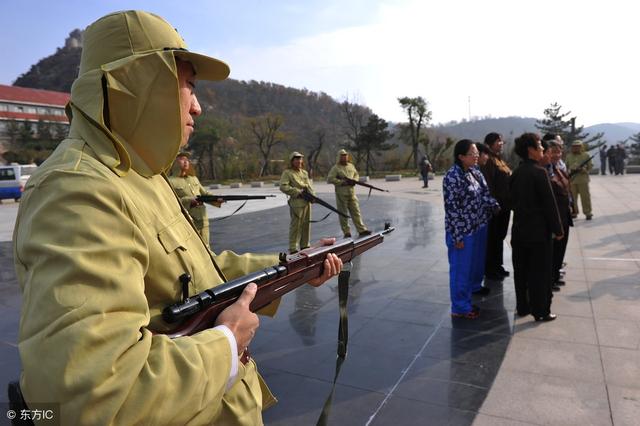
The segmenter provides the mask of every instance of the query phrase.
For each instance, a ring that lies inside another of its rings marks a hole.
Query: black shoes
[[[566,282],[562,280],[559,280],[553,285],[558,286],[565,286],[566,284]]]
[[[344,238],[351,238],[352,234],[351,236],[351,233],[348,232],[344,234]]]
[[[366,230],[364,231],[360,233],[359,232],[359,237],[362,237],[367,236],[372,234],[373,233],[369,230]]]
[[[497,281],[501,281],[505,278],[509,276],[510,276],[510,272],[506,270],[502,267],[497,271],[495,272],[486,272],[485,275],[486,278]]]
[[[587,215],[586,218],[586,220],[592,220],[593,216],[594,215]]]
[[[491,292],[490,288],[484,286],[479,289],[475,291],[471,292],[475,295],[483,295],[481,296],[487,295]]]
[[[542,316],[534,317],[535,321],[538,322],[547,322],[555,320],[557,317],[557,315],[551,313],[544,316]]]
[[[504,280],[504,276],[500,274],[490,273],[485,273],[485,277],[488,279],[496,281],[500,281]]]
[[[559,286],[555,284],[554,283],[551,287],[551,290],[555,292],[559,291],[561,290]]]

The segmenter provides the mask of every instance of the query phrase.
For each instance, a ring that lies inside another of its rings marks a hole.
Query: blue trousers
[[[456,248],[450,234],[446,232],[446,242],[448,250],[448,257],[450,268],[450,294],[452,307],[450,312],[458,314],[465,314],[472,310],[471,298],[474,284],[479,274],[481,284],[484,271],[484,257],[480,260],[474,257],[486,248],[486,226],[484,226],[484,239],[482,236],[482,229],[470,235],[463,237],[464,248],[460,249]]]
[[[488,227],[486,223],[476,232],[474,240],[474,249],[472,263],[471,281],[472,291],[476,291],[481,289],[485,271],[487,249]]]

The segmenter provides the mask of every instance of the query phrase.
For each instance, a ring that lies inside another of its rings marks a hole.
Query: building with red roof
[[[6,149],[6,143],[10,141],[15,130],[24,126],[29,126],[37,138],[38,131],[38,123],[44,122],[50,124],[53,131],[67,131],[69,123],[64,110],[66,104],[70,98],[69,93],[4,85],[0,85],[0,148],[3,153]]]

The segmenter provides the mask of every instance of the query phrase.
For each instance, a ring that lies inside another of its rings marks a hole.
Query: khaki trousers
[[[579,214],[578,199],[579,197],[581,202],[583,212],[586,216],[590,216],[592,213],[591,201],[588,182],[582,183],[575,183],[571,182],[571,192],[573,196],[574,208],[574,213],[575,215]]]
[[[290,209],[290,217],[291,219],[289,233],[289,250],[292,252],[309,247],[310,243],[310,232],[311,210],[311,203],[307,203],[303,206],[292,206],[289,203]]]
[[[336,204],[338,210],[350,215],[359,234],[367,229],[362,219],[357,197],[349,194],[340,194],[336,193]],[[342,231],[345,234],[350,232],[349,220],[339,214],[339,220]]]

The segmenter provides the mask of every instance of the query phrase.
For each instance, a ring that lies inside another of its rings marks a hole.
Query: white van
[[[0,201],[4,199],[13,199],[17,201],[20,199],[26,183],[31,174],[36,170],[37,166],[34,164],[23,165],[13,164],[12,165],[0,166]]]

